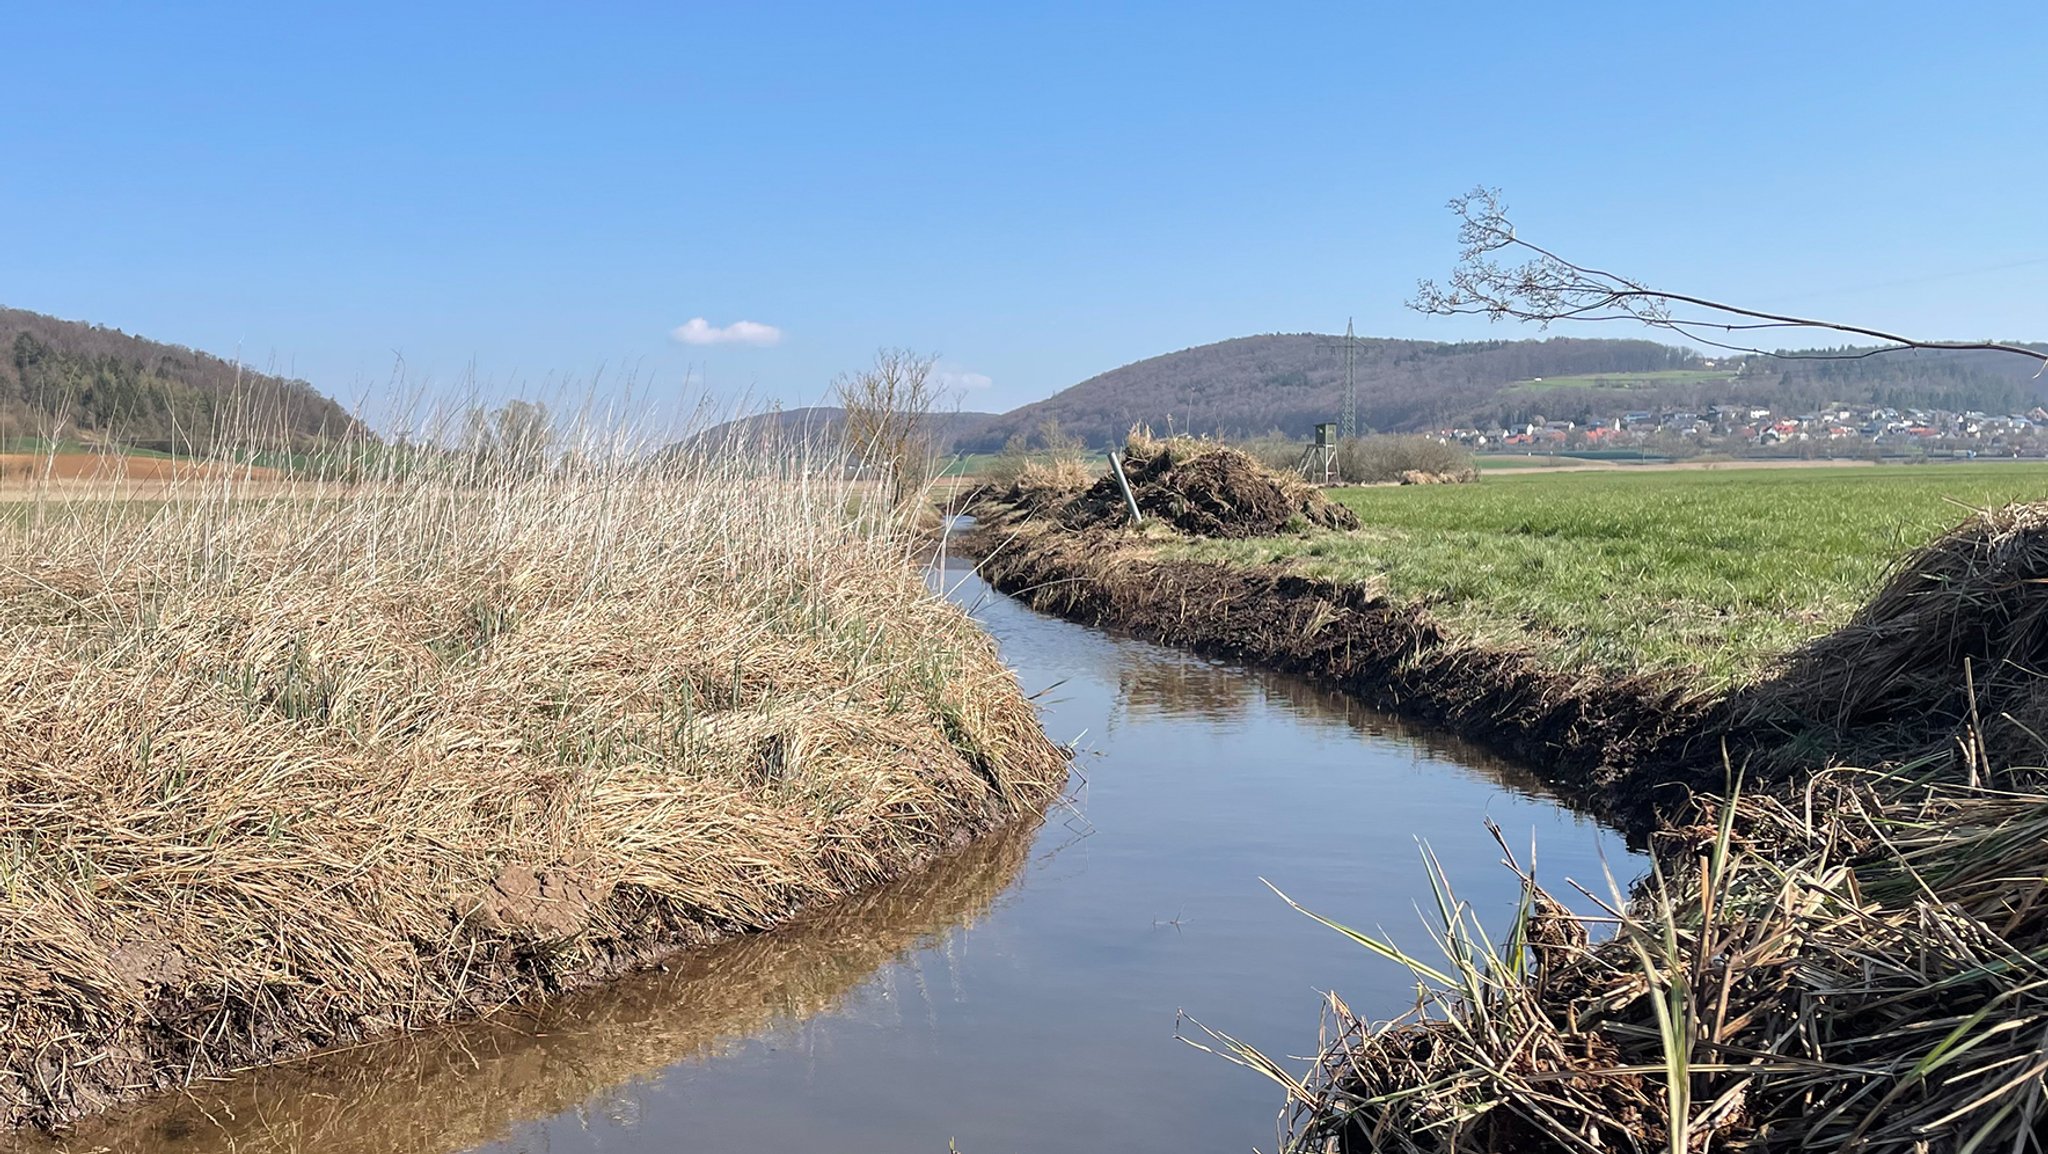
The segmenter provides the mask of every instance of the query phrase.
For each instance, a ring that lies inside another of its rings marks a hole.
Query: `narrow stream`
[[[1432,901],[1417,847],[1432,846],[1465,899],[1501,922],[1517,892],[1482,821],[1491,816],[1519,849],[1534,839],[1542,880],[1564,895],[1571,877],[1604,894],[1606,867],[1625,882],[1640,868],[1617,835],[1549,800],[1532,778],[1448,737],[1417,731],[1308,682],[1237,668],[1033,614],[953,565],[934,575],[984,622],[1043,706],[1049,732],[1082,748],[1069,808],[944,860],[936,868],[782,929],[694,954],[674,966],[522,1014],[328,1055],[123,1110],[35,1148],[181,1154],[274,1151],[531,1154],[791,1150],[884,1154],[1069,1150],[1272,1150],[1281,1092],[1254,1074],[1175,1040],[1180,1011],[1277,1055],[1301,1055],[1315,1046],[1323,990],[1334,989],[1359,1012],[1391,1017],[1414,1003],[1410,979],[1281,903],[1261,877],[1325,916],[1427,948],[1421,909]]]

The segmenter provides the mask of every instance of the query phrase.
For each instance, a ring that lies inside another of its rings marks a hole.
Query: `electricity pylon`
[[[1346,332],[1341,342],[1325,342],[1318,349],[1333,351],[1341,350],[1344,358],[1345,376],[1344,398],[1341,412],[1340,437],[1346,440],[1354,438],[1357,434],[1356,338],[1352,318],[1347,318]]]

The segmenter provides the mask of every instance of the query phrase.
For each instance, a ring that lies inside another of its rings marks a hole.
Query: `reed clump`
[[[1792,799],[1756,794],[1701,802],[1705,824],[1661,835],[1652,874],[1596,917],[1575,917],[1525,874],[1524,907],[1497,948],[1437,873],[1444,961],[1417,959],[1374,937],[1353,936],[1414,970],[1422,993],[1415,1012],[1396,1022],[1368,1026],[1332,1000],[1339,1032],[1294,1094],[1288,1148],[1391,1151],[1937,1151],[2041,1149],[2048,1056],[2048,800],[2030,781],[1968,786],[1921,765],[1889,773],[1828,770]]]
[[[1054,799],[1067,769],[985,634],[922,583],[910,515],[849,479],[837,462],[714,452],[660,455],[589,437],[571,450],[345,448],[274,477],[252,468],[178,477],[142,493],[121,483],[36,489],[0,513],[0,1023],[0,1123],[60,1123],[125,1096],[384,1032],[477,1014],[622,971],[662,952],[777,923],[804,906],[862,889]]]
[[[1790,653],[1771,674],[1731,696],[1731,724],[1774,740],[1793,758],[1822,748],[1843,759],[1867,763],[1941,756],[1966,777],[1995,765],[2048,763],[2048,587],[2048,504],[2022,503],[1982,511],[1896,562],[1880,590],[1841,627]]]

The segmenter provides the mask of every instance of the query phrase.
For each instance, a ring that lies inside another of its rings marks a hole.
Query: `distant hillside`
[[[724,422],[706,429],[689,439],[696,444],[720,444],[735,440],[743,442],[799,442],[808,439],[827,440],[839,437],[844,417],[843,410],[835,406],[816,406],[754,414]],[[943,412],[933,414],[932,419],[939,450],[949,452],[960,440],[977,438],[983,427],[999,418],[996,414],[980,412]]]
[[[1984,351],[1900,350],[1851,359],[1838,359],[1839,354],[1862,351],[1850,349],[1799,350],[1790,357],[1749,357],[1739,362],[1740,376],[1727,390],[1730,401],[1763,403],[1773,401],[1787,408],[1810,409],[1834,400],[1850,403],[1866,402],[1889,407],[1919,407],[2004,413],[2024,411],[2048,399],[2048,378],[2042,377],[2040,362],[2008,353]],[[2048,343],[2017,342],[2047,352]]]
[[[1363,338],[1357,343],[1360,426],[1378,430],[1411,430],[1461,424],[1511,425],[1540,416],[1570,419],[1633,408],[1735,402],[1806,408],[1832,401],[2007,411],[2032,407],[2044,394],[2033,363],[2008,354],[1905,352],[1853,360],[1705,359],[1693,351],[1642,340],[1551,339],[1452,343]],[[1344,373],[1338,338],[1314,334],[1276,334],[1232,339],[1143,360],[1093,377],[1046,399],[1014,410],[958,440],[962,450],[995,450],[1011,435],[1030,434],[1050,418],[1095,446],[1107,445],[1135,424],[1231,436],[1271,432],[1306,438],[1318,422],[1339,419]]]
[[[248,371],[213,355],[133,336],[114,329],[0,307],[0,440],[50,439],[172,451],[205,452],[224,434],[265,442],[300,442],[337,436],[357,428],[357,422],[342,407],[306,383]]]

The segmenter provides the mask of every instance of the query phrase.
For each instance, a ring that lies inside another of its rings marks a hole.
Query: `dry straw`
[[[1292,1082],[1278,1065],[1240,1048],[1239,1056],[1288,1081],[1294,1094],[1286,1146],[1293,1150],[1475,1151],[2037,1151],[2048,1046],[2048,796],[1932,782],[1915,774],[1835,770],[1819,776],[1793,801],[1751,796],[1706,805],[1712,824],[1664,836],[1653,873],[1601,917],[1575,918],[1525,875],[1524,907],[1497,947],[1436,872],[1444,962],[1416,958],[1373,936],[1342,931],[1415,972],[1422,998],[1408,1019],[1369,1026],[1332,1000],[1337,1030],[1307,1079]]]
[[[523,436],[474,436],[457,448],[344,445],[315,458],[249,455],[246,467],[180,474],[144,490],[118,478],[37,487],[0,513],[0,1122],[57,1123],[123,1095],[388,1031],[482,1012],[621,970],[661,951],[779,922],[801,907],[871,885],[1055,797],[1066,769],[985,634],[922,584],[908,520],[828,458],[697,448],[668,454],[588,433],[562,447]]]

